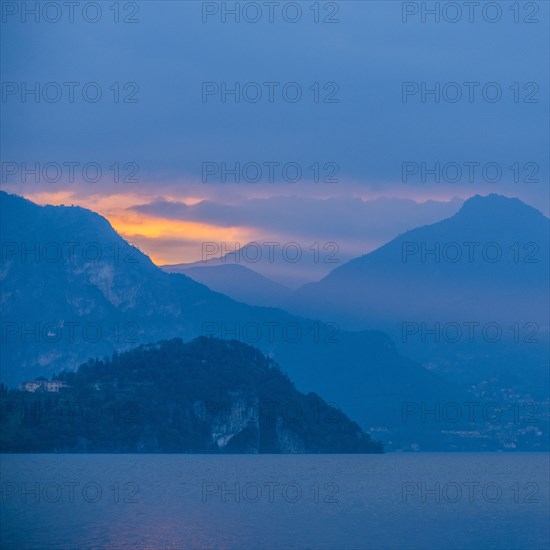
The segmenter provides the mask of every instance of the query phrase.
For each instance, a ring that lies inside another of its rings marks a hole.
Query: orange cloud
[[[203,242],[236,243],[243,245],[258,238],[258,233],[251,227],[223,227],[199,222],[161,218],[129,210],[129,208],[143,203],[154,198],[153,196],[122,194],[80,196],[76,191],[58,191],[56,192],[47,192],[25,193],[26,197],[39,204],[66,205],[77,205],[94,211],[106,217],[117,232],[125,239],[135,244],[158,265],[170,263],[186,263],[200,260]],[[172,200],[177,200],[191,205],[203,200],[195,197],[173,197]],[[176,244],[168,250],[155,245],[155,241],[171,241]],[[176,245],[181,240],[181,246]],[[171,200],[170,196],[165,199]]]
[[[182,241],[182,246],[176,251],[169,253],[158,250],[151,250],[148,254],[156,265],[168,263],[179,263],[192,262],[200,259],[202,243],[206,241],[213,242],[240,242],[244,244],[250,240],[248,236],[250,232],[249,228],[233,227],[222,227],[196,222],[159,218],[131,212],[115,213],[110,219],[111,224],[126,240],[136,243],[146,254],[151,246],[146,245],[140,246],[140,241],[165,240]]]

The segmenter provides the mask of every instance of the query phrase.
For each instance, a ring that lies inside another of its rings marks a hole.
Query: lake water
[[[549,483],[549,456],[541,453],[457,454],[342,455],[0,455],[2,481],[0,545],[2,549],[255,549],[484,549],[547,549],[550,538]]]

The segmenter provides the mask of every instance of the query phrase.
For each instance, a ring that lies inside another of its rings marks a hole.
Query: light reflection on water
[[[2,505],[0,541],[2,549],[208,549],[364,548],[413,549],[540,549],[549,547],[549,456],[541,453],[457,454],[426,453],[422,454],[339,455],[1,455]]]

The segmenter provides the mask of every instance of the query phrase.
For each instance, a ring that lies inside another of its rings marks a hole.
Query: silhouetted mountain
[[[31,394],[24,391],[5,392],[1,397],[21,414],[7,414],[1,433],[1,447],[4,452],[202,452],[277,453],[355,453],[382,452],[382,446],[375,442],[339,410],[330,406],[315,394],[302,395],[275,364],[254,348],[235,341],[226,342],[211,338],[199,338],[187,344],[178,339],[141,347],[104,361],[89,361],[74,372],[66,372],[57,377],[67,386],[56,395],[44,392]],[[89,421],[90,402],[94,408],[94,422]]]
[[[235,300],[251,305],[279,307],[291,293],[290,289],[272,281],[249,268],[236,264],[232,264],[203,267],[185,267],[185,264],[161,266],[163,270],[170,273],[182,273],[213,290],[224,294]]]
[[[292,294],[287,303],[294,311],[332,319],[336,318],[355,327],[366,327],[374,323],[413,320],[533,320],[543,321],[548,318],[548,248],[549,220],[538,211],[516,199],[491,194],[487,197],[476,196],[467,201],[456,215],[443,221],[407,232],[377,250],[353,260],[336,269],[319,282],[305,285]]]
[[[195,262],[161,266],[165,271],[182,273],[191,268],[202,268],[234,265],[248,268],[276,284],[294,290],[311,280],[318,280],[328,274],[333,267],[338,263],[337,250],[329,243],[325,243],[319,251],[309,246],[305,249],[299,243],[257,242],[252,242],[232,250],[230,244],[204,243],[203,252],[204,259]],[[298,256],[300,261],[295,261]]]
[[[544,390],[548,374],[547,354],[549,302],[549,220],[542,213],[520,201],[493,194],[485,197],[476,196],[466,201],[460,211],[449,219],[407,232],[387,244],[336,269],[318,283],[305,285],[292,294],[286,307],[293,312],[339,322],[345,329],[362,330],[375,326],[390,333],[404,353],[446,373],[467,375],[458,379],[472,383],[482,381],[484,377],[502,376],[501,385],[517,385]]]
[[[400,448],[415,440],[423,448],[461,448],[464,442],[460,436],[451,441],[429,425],[416,426],[413,433],[402,421],[402,407],[404,402],[465,401],[470,397],[465,391],[418,364],[403,357],[387,335],[379,331],[345,332],[333,323],[315,322],[278,309],[247,306],[213,291],[182,274],[169,274],[154,265],[149,258],[123,240],[104,218],[88,210],[76,207],[42,207],[16,196],[0,193],[2,244],[1,301],[3,315],[0,380],[10,385],[41,375],[49,376],[64,369],[73,369],[90,358],[110,356],[114,351],[123,352],[139,345],[177,337],[185,340],[200,336],[234,339],[256,346],[278,362],[303,392],[314,391],[346,412],[366,429],[375,426],[385,429],[378,438],[387,442],[387,448]],[[482,440],[480,448],[492,444]]]

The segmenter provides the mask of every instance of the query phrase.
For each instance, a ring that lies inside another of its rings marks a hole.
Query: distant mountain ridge
[[[495,319],[548,321],[549,248],[548,244],[550,221],[542,213],[518,200],[495,195],[484,197],[478,195],[466,201],[457,214],[443,221],[406,232],[375,251],[350,261],[334,270],[321,281],[303,286],[292,294],[285,305],[293,311],[317,317],[336,319],[351,328],[366,328],[374,323],[378,326],[409,320],[491,320]]]
[[[223,265],[187,267],[183,264],[161,266],[164,271],[171,273],[181,273],[217,292],[224,294],[235,300],[251,305],[278,307],[290,296],[291,290],[275,282],[247,267],[237,264],[227,264]]]
[[[299,243],[263,242],[251,242],[232,250],[229,244],[212,243],[212,252],[208,249],[203,250],[204,259],[194,262],[159,266],[168,272],[185,273],[188,269],[200,268],[204,270],[211,267],[235,266],[244,267],[269,281],[285,288],[295,289],[310,280],[317,280],[329,273],[339,260],[335,243],[323,243],[324,248],[317,249],[308,244],[306,248]],[[294,261],[294,256],[300,256],[300,261]]]
[[[422,423],[413,426],[402,421],[404,403],[467,402],[472,396],[467,384],[448,379],[437,369],[427,368],[403,356],[390,337],[379,330],[346,331],[336,317],[317,321],[278,309],[245,305],[213,291],[182,274],[170,274],[155,266],[148,257],[122,239],[104,218],[88,210],[76,207],[39,206],[19,197],[0,192],[2,255],[0,278],[2,318],[2,345],[0,351],[0,381],[13,385],[30,378],[74,368],[91,358],[100,358],[154,342],[175,338],[188,340],[202,335],[251,344],[276,361],[293,380],[300,391],[317,393],[360,423],[364,430],[373,430],[388,450],[416,448],[438,450],[452,450],[501,448],[503,438],[489,425],[484,427],[483,439],[467,438],[466,424],[452,425],[453,430]],[[317,299],[330,304],[329,293]],[[64,252],[61,258],[54,258],[59,248]],[[39,250],[38,259],[29,249]]]
[[[489,383],[496,398],[501,400],[500,393],[525,393],[546,401],[548,397],[549,311],[549,257],[550,220],[537,210],[516,199],[493,194],[484,197],[477,195],[467,200],[455,215],[445,220],[406,232],[378,249],[338,267],[321,281],[303,286],[291,295],[284,306],[294,313],[336,321],[347,330],[363,330],[375,327],[389,333],[402,353],[421,362],[429,368],[463,384],[479,386]]]
[[[388,336],[379,331],[345,332],[333,323],[320,323],[276,309],[248,306],[213,291],[182,274],[169,274],[154,265],[148,257],[122,239],[103,217],[80,207],[39,206],[18,196],[0,193],[1,227],[4,255],[1,266],[1,298],[3,325],[0,380],[11,385],[39,375],[49,376],[64,369],[74,369],[91,358],[101,358],[129,350],[139,345],[174,338],[190,339],[201,335],[238,340],[255,346],[277,361],[302,391],[314,391],[339,407],[363,426],[387,426],[395,445],[407,444],[410,436],[401,421],[400,402],[437,395],[462,396],[463,391],[400,355]],[[46,261],[44,255],[67,242],[72,242],[74,254],[54,261]],[[40,247],[40,261],[20,254],[25,246]],[[435,437],[429,432],[427,436],[432,443]]]

